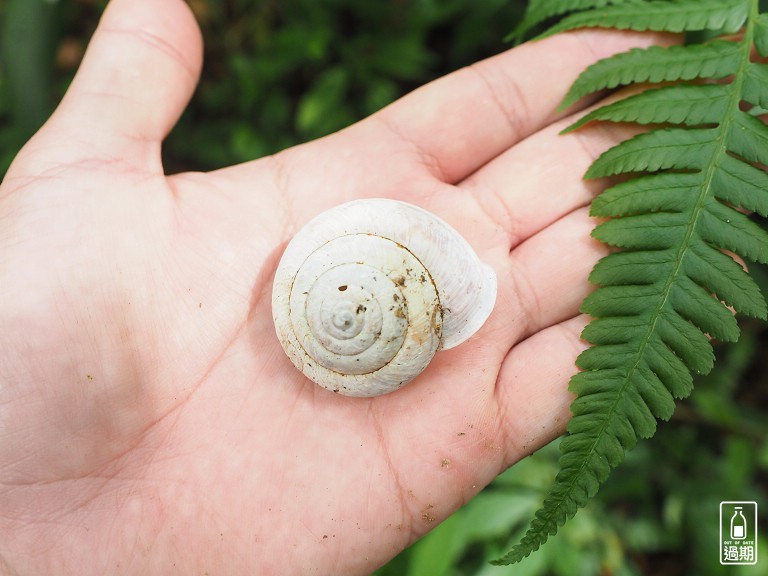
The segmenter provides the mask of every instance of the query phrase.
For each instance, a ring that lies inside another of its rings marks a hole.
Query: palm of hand
[[[345,132],[267,159],[213,173],[163,176],[158,146],[185,102],[195,78],[176,63],[167,64],[181,90],[168,106],[126,135],[122,117],[85,136],[87,96],[74,94],[16,162],[0,194],[0,219],[10,223],[0,241],[0,285],[8,293],[0,368],[9,384],[0,391],[0,421],[4,427],[0,463],[0,559],[21,549],[51,573],[82,573],[84,559],[93,572],[188,573],[202,569],[227,573],[364,573],[389,558],[476,493],[501,470],[562,430],[569,398],[564,387],[578,346],[576,308],[584,292],[575,290],[565,298],[536,283],[556,270],[567,279],[583,277],[600,251],[584,238],[587,224],[580,207],[589,193],[582,187],[529,227],[506,216],[510,200],[498,199],[502,169],[486,163],[502,149],[472,157],[472,141],[453,151],[407,130],[412,109],[421,116],[425,104],[454,109],[446,81]],[[361,196],[397,197],[430,208],[460,229],[500,277],[500,300],[488,325],[462,348],[442,353],[416,382],[397,393],[374,399],[345,399],[321,390],[295,370],[282,352],[273,331],[270,306],[271,276],[290,233],[321,209]],[[502,167],[526,163],[533,150],[506,153]],[[167,42],[191,43],[189,26]],[[101,56],[91,56],[80,76],[87,78]],[[169,0],[164,8],[176,19],[183,8]],[[462,82],[478,85],[481,74],[466,72]],[[114,2],[114,13],[131,11],[130,2]],[[577,245],[576,256],[562,254],[563,244]]]
[[[20,301],[30,294],[17,334],[24,335],[27,403],[13,416],[16,421],[36,424],[32,459],[29,442],[5,445],[7,461],[18,463],[14,474],[37,486],[9,505],[28,508],[31,499],[44,504],[51,515],[83,531],[61,545],[87,547],[94,533],[112,532],[143,540],[155,558],[170,539],[208,547],[211,534],[220,536],[223,550],[260,545],[261,553],[284,563],[278,542],[293,541],[299,557],[335,561],[340,547],[360,549],[360,566],[371,563],[362,550],[384,532],[391,542],[382,552],[391,554],[451,510],[437,500],[462,501],[495,475],[502,457],[492,392],[503,352],[477,340],[470,351],[439,360],[421,380],[419,390],[371,400],[340,399],[308,382],[284,357],[273,331],[270,304],[271,278],[291,224],[305,217],[290,213],[283,200],[319,185],[288,176],[299,192],[278,189],[280,160],[268,160],[248,168],[247,188],[225,193],[229,174],[166,177],[96,159],[85,158],[61,169],[54,185],[45,179],[15,191],[31,216],[20,219],[18,233],[29,236],[8,252],[21,263],[15,273]],[[469,400],[476,410],[445,412],[445,406]],[[480,478],[464,468],[479,461],[488,469]],[[325,181],[330,191],[356,185]],[[361,182],[361,190],[389,184]],[[193,566],[199,563],[193,552],[185,557]],[[337,204],[341,197],[327,197],[322,203]],[[106,503],[120,502],[118,513]]]

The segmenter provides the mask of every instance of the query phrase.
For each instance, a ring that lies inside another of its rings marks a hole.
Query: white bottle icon
[[[732,539],[737,540],[745,539],[747,536],[747,524],[746,519],[741,512],[742,508],[740,507],[735,507],[734,515],[732,516],[730,524],[731,528],[730,533]]]

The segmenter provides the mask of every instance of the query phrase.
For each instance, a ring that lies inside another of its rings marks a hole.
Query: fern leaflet
[[[768,126],[744,109],[742,103],[768,109],[768,67],[750,60],[753,45],[762,56],[768,54],[768,19],[758,13],[758,0],[638,0],[611,5],[601,4],[566,17],[549,32],[587,26],[683,31],[705,28],[735,32],[746,23],[743,39],[713,41],[709,44],[635,50],[608,58],[587,69],[568,93],[565,106],[597,90],[642,82],[679,82],[673,85],[654,88],[595,110],[565,131],[577,129],[592,121],[636,122],[642,124],[663,124],[613,147],[595,161],[585,176],[592,178],[628,174],[633,177],[604,191],[592,202],[591,215],[608,219],[596,227],[592,236],[620,249],[599,261],[589,278],[598,288],[582,303],[582,311],[593,318],[581,336],[592,345],[576,359],[581,371],[572,378],[569,388],[576,393],[567,435],[561,444],[560,473],[522,541],[495,564],[515,563],[534,551],[586,502],[639,439],[654,435],[657,420],[671,417],[677,399],[685,397],[692,391],[692,373],[707,373],[715,362],[710,338],[733,342],[739,335],[738,323],[729,308],[765,320],[768,308],[754,280],[724,249],[756,262],[768,262],[768,234],[738,209],[768,214],[768,173],[761,166],[768,165]],[[551,9],[534,14],[530,21],[568,12]],[[679,84],[680,80],[719,78],[719,83]],[[554,1],[561,9],[570,3]]]
[[[587,95],[604,89],[611,89],[621,85],[643,82],[655,83],[697,79],[701,78],[720,79],[731,75],[737,70],[741,56],[738,46],[731,42],[715,41],[707,44],[690,46],[673,46],[666,48],[654,46],[644,49],[637,48],[610,58],[599,61],[585,70],[572,86],[561,105],[562,110]]]
[[[558,2],[554,2],[551,0],[531,0],[528,5],[525,16],[522,21],[510,35],[511,38],[519,39],[523,37],[527,31],[550,18],[574,11],[601,7],[612,4],[620,4],[629,0],[562,0]]]
[[[726,33],[736,33],[742,26],[747,17],[748,3],[741,0],[698,0],[694,2],[690,0],[652,0],[645,2],[640,1],[622,3],[617,5],[580,12],[568,16],[547,31],[546,36],[573,29],[587,27],[626,29],[641,31],[650,30],[672,32],[721,29]],[[691,9],[694,4],[696,9]]]
[[[715,124],[724,116],[730,101],[729,86],[712,84],[710,85],[688,85],[672,86],[649,90],[602,107],[586,115],[566,129],[565,132],[570,132],[594,120],[600,120],[616,122],[634,122],[640,124],[660,124],[664,123],[692,125]]]

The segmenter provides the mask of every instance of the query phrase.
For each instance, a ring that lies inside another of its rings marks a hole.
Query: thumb
[[[105,150],[110,155],[120,154],[130,147],[150,145],[154,150],[159,150],[159,144],[171,130],[189,101],[197,83],[202,65],[202,40],[200,31],[188,6],[181,0],[111,0],[90,42],[82,63],[68,91],[51,120],[53,125],[77,132],[77,142],[89,144],[96,150]]]

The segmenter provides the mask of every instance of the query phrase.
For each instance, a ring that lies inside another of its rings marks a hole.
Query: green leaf
[[[658,338],[653,338],[648,340],[648,347],[646,352],[649,369],[658,376],[670,393],[676,398],[686,398],[690,393],[693,386],[693,378],[682,359],[678,356]]]
[[[591,235],[609,245],[635,249],[664,249],[674,247],[679,241],[680,234],[684,233],[680,228],[685,228],[688,221],[688,214],[660,212],[630,216],[619,219],[612,219],[597,226]]]
[[[520,39],[533,28],[553,17],[561,15],[569,12],[602,7],[611,4],[619,4],[632,0],[531,0],[528,4],[523,20],[520,23],[509,36],[510,39]]]
[[[704,209],[700,213],[697,232],[709,243],[719,248],[732,251],[755,262],[768,263],[768,233],[742,213],[715,201],[706,202]]]
[[[332,112],[340,108],[339,104],[343,99],[349,84],[349,72],[339,66],[330,68],[322,74],[308,92],[304,94],[298,104],[296,115],[296,125],[301,132],[316,137],[327,134],[342,127],[338,124],[350,123],[348,119],[341,119]]]
[[[564,109],[591,93],[633,83],[650,82],[655,83],[703,78],[718,79],[727,77],[735,73],[739,65],[741,52],[738,43],[717,40],[703,45],[636,48],[599,61],[585,69],[571,87],[559,109]]]
[[[721,30],[726,33],[735,33],[743,26],[749,10],[750,0],[662,0],[645,2],[629,2],[577,13],[567,17],[546,32],[546,36],[578,28],[591,27],[626,29],[641,31],[649,30],[671,32],[703,30]]]
[[[747,69],[747,73],[744,81],[743,96],[746,101],[768,109],[768,65],[755,63],[750,63]]]
[[[586,115],[563,131],[563,133],[571,132],[592,121],[633,122],[640,124],[665,123],[690,125],[713,124],[719,122],[726,110],[730,101],[728,85],[711,84],[713,85],[683,85],[652,89],[599,108]]]
[[[719,129],[661,129],[639,135],[618,145],[602,154],[592,165],[586,174],[586,178],[597,178],[630,172],[653,171],[668,169],[700,169],[704,167],[705,159],[718,148]]]
[[[621,316],[635,316],[643,314],[657,297],[659,292],[659,287],[655,284],[634,284],[632,285],[610,286],[602,286],[599,291],[595,291],[582,303],[581,311],[594,317],[602,319],[606,317]],[[597,343],[595,334],[588,333],[584,337],[588,337],[590,342]],[[591,330],[597,319],[589,325]],[[637,252],[634,254],[648,254],[648,252]]]
[[[732,129],[728,136],[728,144],[729,150],[752,162],[759,162],[768,165],[768,128],[761,120],[743,112],[734,113],[734,120],[732,124]]]
[[[712,297],[711,293],[688,277],[682,276],[672,287],[670,291],[670,301],[672,306],[680,315],[688,320],[704,332],[723,341],[737,341],[739,334],[738,324],[733,314],[721,303]]]
[[[697,284],[708,287],[716,297],[735,309],[757,318],[766,319],[767,313],[767,307],[758,286],[746,270],[729,256],[717,250],[711,250],[707,245],[694,245],[691,249],[684,263],[684,273]]]
[[[714,364],[714,355],[710,344],[706,336],[677,314],[669,313],[660,318],[656,329],[663,343],[673,351],[692,372],[699,374],[707,374]]]
[[[755,25],[754,40],[756,49],[761,56],[768,56],[768,14],[760,14],[755,21]]]
[[[660,272],[669,274],[675,265],[675,252],[671,250],[654,250],[648,251],[615,252],[602,259],[596,264],[589,277],[591,283],[601,286],[609,286],[614,285],[627,286],[635,284],[650,284],[656,281]],[[595,296],[590,296],[584,302],[588,302]]]
[[[684,211],[688,206],[687,196],[694,193],[700,182],[700,178],[697,174],[677,173],[663,173],[661,174],[641,177],[621,183],[606,190],[593,200],[590,212],[591,216],[606,217],[633,215],[656,211],[679,212]]]
[[[693,389],[693,374],[705,374],[713,368],[714,356],[710,338],[735,342],[740,332],[734,311],[766,319],[768,307],[754,279],[724,250],[757,262],[768,263],[768,232],[744,212],[768,215],[768,130],[758,114],[768,109],[768,66],[750,60],[753,44],[761,55],[768,55],[768,19],[758,15],[757,0],[644,2],[640,0],[568,15],[553,31],[587,26],[666,30],[722,29],[729,34],[747,22],[743,40],[716,39],[709,44],[635,50],[608,58],[588,68],[573,85],[563,105],[571,104],[592,92],[638,82],[670,82],[592,111],[565,131],[572,131],[594,121],[677,125],[657,128],[619,143],[596,159],[585,176],[595,178],[629,175],[594,198],[590,214],[604,219],[591,235],[618,250],[598,261],[589,278],[598,287],[583,301],[581,310],[593,317],[581,337],[592,345],[576,359],[580,372],[571,378],[570,389],[576,394],[566,438],[561,443],[560,472],[524,537],[498,564],[517,562],[535,550],[586,502],[639,439],[654,435],[657,419],[668,419],[674,411],[674,399],[686,397]],[[719,80],[686,86],[679,81],[700,78]]]
[[[763,170],[740,161],[729,155],[722,155],[718,163],[719,170],[714,172],[712,185],[715,191],[717,198],[751,211],[757,212],[761,216],[768,216],[768,194],[765,193],[768,188],[768,174]]]

